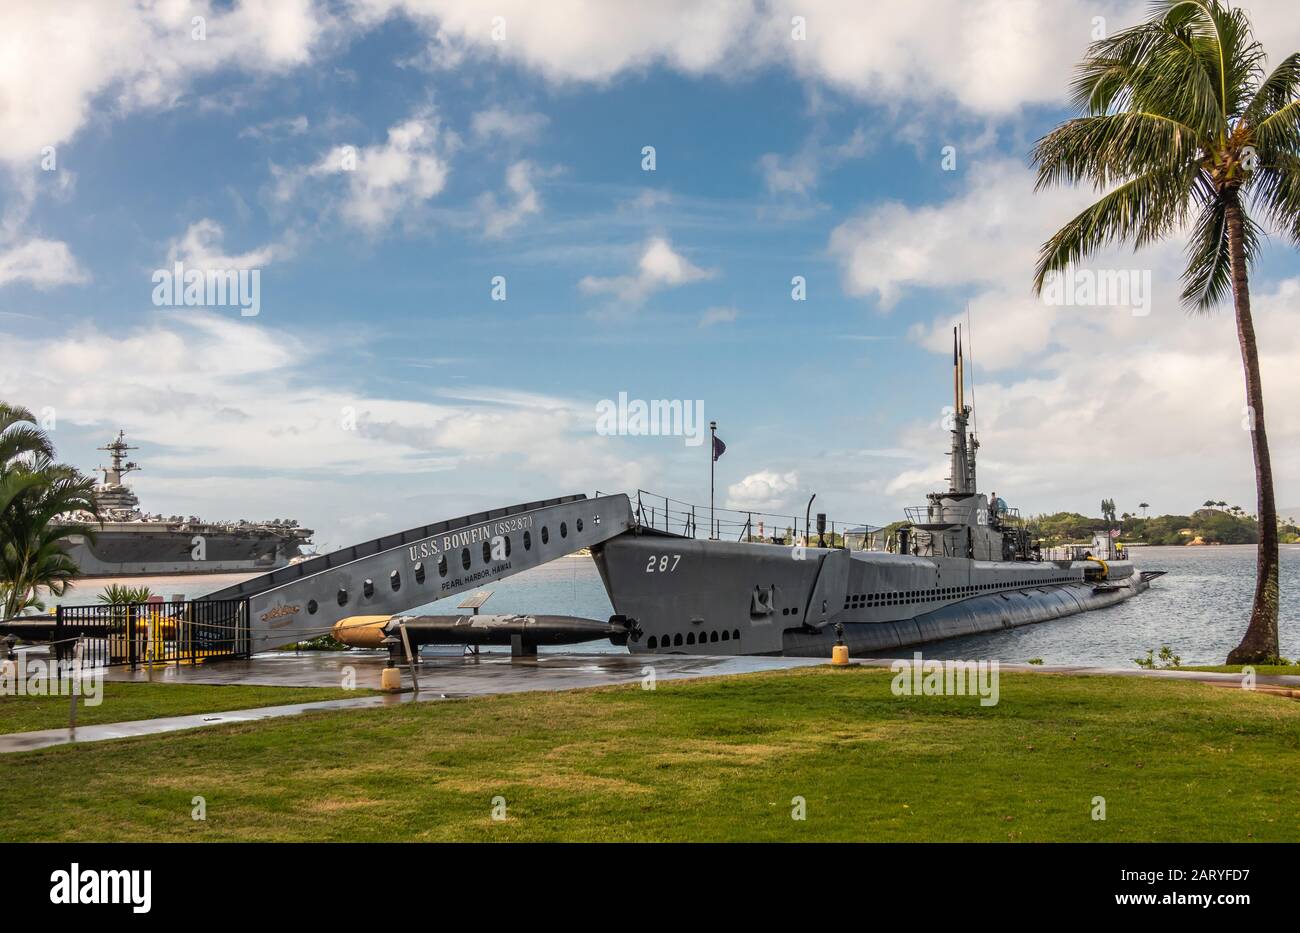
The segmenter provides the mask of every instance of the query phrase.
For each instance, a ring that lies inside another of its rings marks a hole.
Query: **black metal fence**
[[[81,639],[81,661],[84,666],[195,664],[211,659],[248,657],[252,650],[246,598],[229,600],[200,600],[107,605],[58,606],[56,614],[54,645],[58,661],[72,660],[76,640]]]

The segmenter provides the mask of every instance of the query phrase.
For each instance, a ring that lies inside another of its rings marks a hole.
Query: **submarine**
[[[906,509],[907,521],[890,537],[864,530],[858,547],[826,545],[824,516],[819,516],[817,545],[810,527],[802,543],[743,532],[736,541],[695,537],[689,525],[682,533],[641,520],[635,533],[619,535],[591,550],[617,618],[634,623],[638,637],[628,642],[630,652],[830,657],[836,644],[846,645],[851,656],[878,654],[931,642],[1043,622],[1114,605],[1144,592],[1162,571],[1139,571],[1108,535],[1098,535],[1091,545],[1044,552],[1028,524],[1002,499],[977,491],[978,439],[969,427],[973,409],[964,400],[964,365],[959,333],[954,329],[954,394],[947,489],[930,493],[924,505]]]

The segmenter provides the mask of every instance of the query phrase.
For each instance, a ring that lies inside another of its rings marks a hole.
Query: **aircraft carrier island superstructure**
[[[310,544],[312,531],[301,527],[293,520],[205,522],[195,517],[150,515],[141,511],[138,497],[123,481],[126,475],[141,468],[126,459],[128,451],[139,449],[128,445],[123,431],[115,439],[100,449],[109,453],[110,465],[97,468],[104,480],[94,486],[94,496],[100,511],[101,522],[82,515],[76,520],[92,525],[93,536],[73,536],[67,551],[85,576],[146,575],[264,571],[282,567],[303,554],[303,547]]]

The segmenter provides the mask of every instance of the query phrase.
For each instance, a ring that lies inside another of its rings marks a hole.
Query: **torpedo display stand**
[[[470,594],[459,604],[457,608],[471,610],[472,615],[477,616],[481,607],[489,600],[494,591],[487,590],[485,591],[476,591]],[[480,655],[479,645],[470,645],[465,647],[463,654],[468,654],[476,658]]]

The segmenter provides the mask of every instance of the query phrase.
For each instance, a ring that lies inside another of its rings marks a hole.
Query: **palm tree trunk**
[[[1251,314],[1246,260],[1243,242],[1243,221],[1237,189],[1231,188],[1224,192],[1236,322],[1246,381],[1249,420],[1257,486],[1259,537],[1255,594],[1248,628],[1241,642],[1227,657],[1229,664],[1258,664],[1276,659],[1280,654],[1278,624],[1279,602],[1279,550],[1276,509],[1270,455],[1266,436],[1262,384],[1255,336]]]

